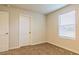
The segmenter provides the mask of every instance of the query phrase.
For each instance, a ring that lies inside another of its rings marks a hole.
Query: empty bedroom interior
[[[32,4],[15,4],[13,5],[7,4],[3,5],[0,5],[0,41],[1,39],[0,44],[0,55],[78,55],[79,53],[79,35],[78,37],[79,33],[79,6],[78,4],[74,5],[76,4],[67,4],[69,5],[65,4],[34,4],[36,5]]]

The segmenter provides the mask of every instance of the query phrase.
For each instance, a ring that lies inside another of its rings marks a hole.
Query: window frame
[[[65,12],[61,14],[58,15],[58,35],[60,38],[66,39],[75,40],[76,37],[76,12],[75,10],[70,10],[72,11]],[[74,29],[75,29],[73,34],[75,35],[74,37],[73,37],[63,36],[65,35],[60,36],[60,31],[59,33],[60,29],[60,24],[59,23],[60,19],[59,16],[60,18],[62,14],[63,15],[64,13],[64,15],[68,13],[75,11],[73,12],[75,12],[74,16],[75,14],[74,18],[75,17],[74,27],[75,25]]]

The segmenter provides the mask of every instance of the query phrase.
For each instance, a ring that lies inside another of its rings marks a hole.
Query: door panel
[[[25,46],[29,44],[30,39],[29,38],[29,30],[30,26],[29,28],[30,24],[30,21],[29,23],[30,17],[25,15],[20,15],[20,22],[19,26],[20,24],[19,28],[20,32],[19,33],[19,46],[22,47],[20,46]]]
[[[5,51],[7,51],[9,48],[9,16],[8,12],[1,12],[0,10],[0,52]]]

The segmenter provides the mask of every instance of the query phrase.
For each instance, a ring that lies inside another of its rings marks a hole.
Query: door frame
[[[20,22],[21,18],[20,20],[21,15],[24,16],[29,17],[29,32],[30,34],[27,35],[29,35],[29,39],[30,41],[28,45],[31,45],[31,34],[30,32],[32,32],[31,29],[31,24],[32,16],[25,14],[20,14],[19,17],[19,35],[18,46],[21,47],[22,47],[20,44]]]

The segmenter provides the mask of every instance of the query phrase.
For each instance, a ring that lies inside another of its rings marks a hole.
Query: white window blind
[[[59,15],[59,36],[63,37],[70,38],[74,39],[75,37],[75,11],[70,11],[72,12],[69,12]]]

